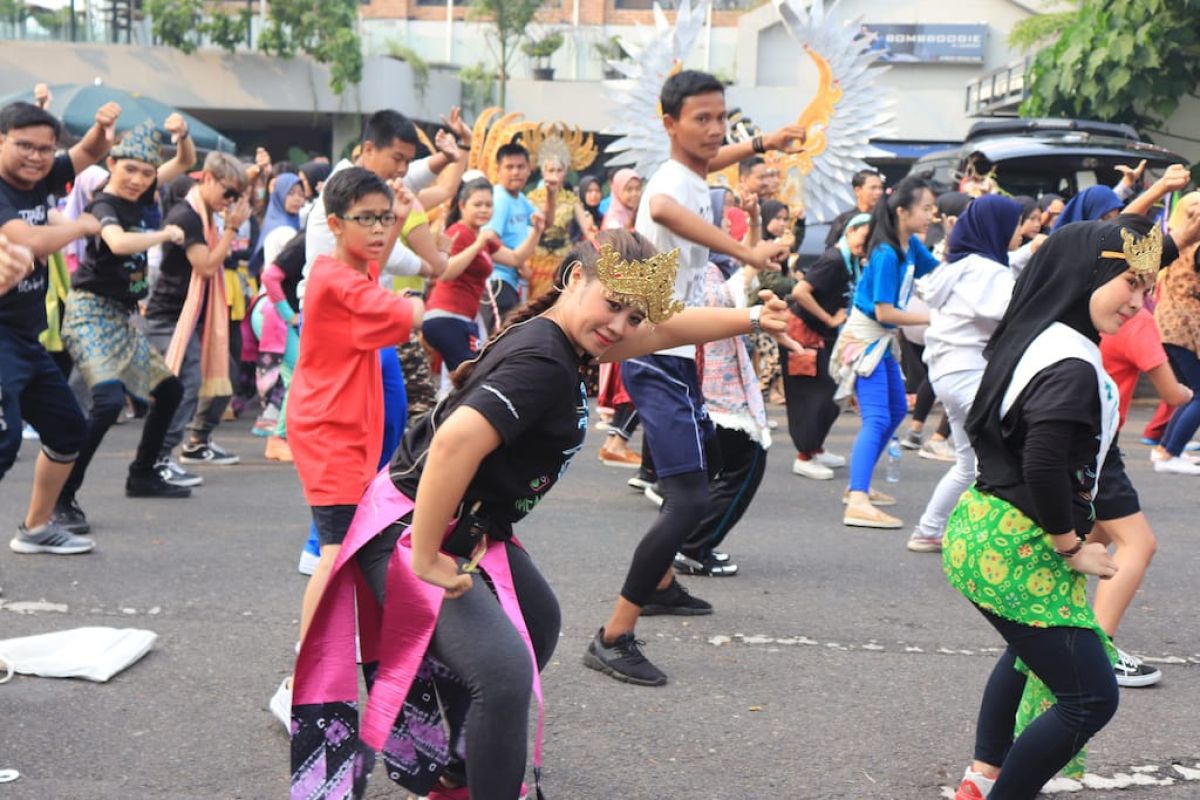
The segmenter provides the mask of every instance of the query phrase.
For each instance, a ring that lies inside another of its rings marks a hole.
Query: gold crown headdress
[[[1121,227],[1121,233],[1123,248],[1122,252],[1102,250],[1101,257],[1124,260],[1129,266],[1129,270],[1142,277],[1153,277],[1161,267],[1163,247],[1163,236],[1161,228],[1156,224],[1149,234],[1137,240],[1127,228]]]
[[[684,304],[674,298],[675,283],[680,253],[678,248],[665,253],[658,254],[644,261],[627,261],[608,243],[600,248],[597,269],[599,279],[616,301],[633,306],[644,312],[649,322],[656,324],[664,322],[684,308]]]

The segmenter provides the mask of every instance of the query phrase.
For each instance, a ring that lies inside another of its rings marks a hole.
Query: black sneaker
[[[128,475],[125,488],[126,497],[134,498],[185,498],[191,495],[191,488],[173,484],[164,480],[157,470],[152,469],[144,473],[131,470]]]
[[[185,470],[172,459],[167,458],[158,460],[155,466],[155,470],[164,481],[173,485],[189,487],[203,485],[203,477]]]
[[[1158,683],[1162,678],[1162,672],[1157,668],[1146,664],[1140,659],[1118,648],[1118,659],[1114,666],[1115,675],[1118,685],[1129,688],[1138,688],[1150,686]]]
[[[84,535],[90,533],[90,524],[76,499],[72,499],[66,502],[59,501],[54,508],[52,515],[52,521],[60,527],[75,535]]]
[[[702,560],[694,559],[681,553],[677,553],[674,560],[674,569],[681,574],[710,577],[721,577],[737,575],[738,566],[727,559],[719,562],[712,554]]]
[[[677,580],[673,580],[669,587],[663,590],[655,590],[650,599],[642,608],[641,615],[646,616],[664,615],[693,616],[709,615],[713,613],[713,606],[709,603],[693,596]]]
[[[182,448],[179,461],[186,464],[234,465],[239,463],[240,457],[225,450],[213,442],[188,445]]]
[[[623,682],[647,686],[659,686],[667,684],[667,676],[647,659],[641,651],[642,641],[636,639],[632,633],[623,634],[610,644],[604,643],[604,629],[600,628],[597,634],[589,644],[583,657],[583,664]]]

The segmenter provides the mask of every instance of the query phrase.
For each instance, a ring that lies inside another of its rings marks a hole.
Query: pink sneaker
[[[426,796],[426,800],[469,800],[469,789],[465,786],[451,788],[446,786],[439,782],[430,793]],[[523,783],[521,787],[521,792],[518,800],[527,800],[528,794],[528,789],[527,785]]]
[[[995,783],[995,779],[989,779],[980,773],[968,769],[954,797],[955,800],[986,800]]]

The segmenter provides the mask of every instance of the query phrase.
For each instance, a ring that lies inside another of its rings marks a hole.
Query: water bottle
[[[898,483],[900,478],[902,451],[897,437],[893,437],[887,448],[886,454],[887,458],[885,478],[886,482],[891,483]]]

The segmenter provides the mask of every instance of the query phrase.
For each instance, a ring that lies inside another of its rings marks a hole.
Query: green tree
[[[363,63],[361,43],[357,31],[358,0],[272,0],[269,13],[270,19],[260,38],[260,47],[267,52],[283,57],[291,57],[302,51],[320,63],[328,65],[331,73],[330,85],[334,92],[340,94],[347,86],[361,82]]]
[[[458,75],[461,86],[461,105],[464,111],[476,116],[482,109],[490,105],[493,101],[494,96],[495,72],[481,62],[461,68]]]
[[[505,107],[507,84],[511,62],[526,31],[542,4],[543,0],[476,0],[469,12],[469,18],[492,23],[487,38],[495,63],[499,86],[499,105]]]
[[[235,17],[220,9],[215,9],[204,25],[204,31],[212,43],[231,53],[235,52],[239,45],[249,42],[249,34],[251,22],[254,12],[248,8],[242,8]]]
[[[199,34],[202,30],[202,17],[204,9],[202,0],[147,0],[145,10],[151,21],[151,30],[156,41],[164,45],[173,47],[189,54],[195,51],[199,44]]]
[[[1200,0],[1081,0],[1077,11],[1069,12],[1053,41],[1035,56],[1028,76],[1029,96],[1020,109],[1025,116],[1064,116],[1124,122],[1153,130],[1174,113],[1181,97],[1200,97]],[[1053,29],[1040,38],[1055,37]]]

